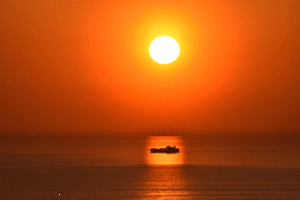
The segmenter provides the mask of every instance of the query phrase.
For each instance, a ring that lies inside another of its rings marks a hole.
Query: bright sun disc
[[[149,52],[152,59],[157,62],[161,64],[167,64],[173,62],[179,55],[180,49],[178,43],[173,38],[166,36],[161,36],[152,41],[152,42],[149,48]]]

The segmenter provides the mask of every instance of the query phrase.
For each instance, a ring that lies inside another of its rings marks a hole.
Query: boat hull
[[[150,152],[153,153],[179,153],[179,149],[150,149]]]

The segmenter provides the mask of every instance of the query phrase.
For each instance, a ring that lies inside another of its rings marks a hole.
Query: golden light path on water
[[[152,136],[147,139],[147,152],[148,150],[147,157],[147,164],[150,165],[177,165],[184,164],[183,157],[183,149],[182,140],[180,137],[176,136]],[[164,153],[150,153],[150,148],[167,148],[165,147],[169,145],[172,146],[177,146],[175,147],[180,149],[180,153],[174,153],[170,154]]]
[[[186,189],[186,183],[181,165],[184,164],[184,149],[181,137],[173,136],[152,136],[147,138],[147,165],[151,166],[147,171],[145,175],[147,185],[145,185],[146,190],[144,199],[181,199],[189,195]],[[150,148],[164,148],[169,145],[180,149],[179,153],[172,154],[162,153],[150,153]]]

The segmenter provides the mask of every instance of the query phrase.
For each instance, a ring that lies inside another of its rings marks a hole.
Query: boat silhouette
[[[171,147],[170,145],[165,148],[162,148],[158,149],[154,148],[150,149],[150,152],[153,153],[179,153],[179,149],[174,146],[175,147]]]

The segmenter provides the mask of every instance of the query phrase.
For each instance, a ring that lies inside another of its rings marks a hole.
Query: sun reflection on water
[[[147,164],[150,165],[177,165],[184,164],[183,161],[183,147],[182,140],[180,137],[176,136],[152,136],[147,139]],[[169,145],[172,146],[176,146],[176,148],[179,148],[180,152],[178,153],[173,153],[169,154],[165,153],[150,153],[150,149],[153,148],[164,148]]]
[[[146,157],[148,166],[145,175],[144,195],[143,199],[182,199],[188,196],[189,194],[188,190],[186,190],[186,184],[183,171],[184,158],[184,148],[182,138],[177,136],[151,136],[153,137],[148,137],[147,142]],[[169,154],[165,153],[150,153],[150,148],[164,148],[169,145],[172,146],[176,146],[176,148],[179,148],[179,153],[173,153]]]

